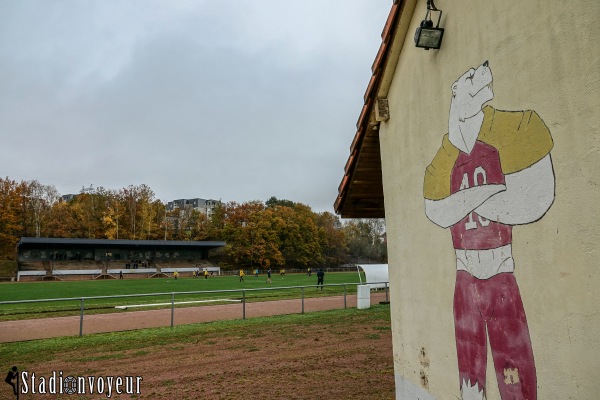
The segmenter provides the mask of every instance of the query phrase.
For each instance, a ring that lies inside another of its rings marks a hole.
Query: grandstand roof
[[[52,238],[44,238],[22,237],[16,247],[27,247],[45,245],[89,246],[111,248],[115,247],[128,248],[140,247],[183,248],[191,249],[195,248],[210,249],[226,246],[226,243],[222,241],[176,241],[154,240],[125,240],[95,239]]]

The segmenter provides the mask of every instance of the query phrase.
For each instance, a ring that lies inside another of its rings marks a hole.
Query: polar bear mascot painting
[[[555,194],[555,182],[550,152],[553,146],[550,131],[535,111],[502,111],[485,104],[493,98],[492,72],[487,61],[478,67],[469,69],[453,83],[449,119],[448,134],[443,137],[442,145],[425,172],[424,185],[425,211],[428,218],[440,227],[449,228],[456,257],[456,280],[453,304],[456,342],[460,386],[463,400],[486,399],[487,337],[490,345],[501,398],[535,400],[537,380],[533,353],[527,321],[518,286],[514,275],[515,263],[512,256],[512,229],[514,225],[531,223],[541,219],[552,205]]]

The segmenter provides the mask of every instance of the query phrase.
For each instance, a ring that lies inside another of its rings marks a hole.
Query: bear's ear
[[[456,95],[458,86],[456,82],[452,85],[451,89],[452,91],[452,96],[455,97]]]

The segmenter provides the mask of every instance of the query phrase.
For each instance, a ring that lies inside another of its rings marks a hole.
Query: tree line
[[[211,259],[226,267],[266,268],[271,267],[303,268],[311,266],[334,266],[351,262],[386,262],[385,227],[383,220],[371,219],[341,221],[339,217],[329,212],[314,212],[308,205],[272,197],[264,202],[260,201],[219,203],[209,215],[191,207],[168,210],[167,204],[155,198],[154,192],[146,185],[130,186],[116,190],[102,188],[84,189],[70,201],[63,201],[54,185],[44,185],[36,180],[19,182],[6,178],[0,178],[0,259],[14,260],[18,240],[23,237],[83,238],[145,240],[224,241],[227,245],[211,254]]]

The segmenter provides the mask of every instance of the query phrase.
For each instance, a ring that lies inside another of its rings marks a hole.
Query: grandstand
[[[18,264],[17,281],[44,280],[117,279],[122,272],[123,278],[142,277],[159,277],[166,276],[177,270],[181,276],[191,275],[194,270],[207,270],[213,274],[220,274],[220,268],[208,259],[209,251],[225,246],[225,242],[211,241],[180,241],[134,240],[82,239],[48,238],[33,238],[23,237],[17,245],[17,256]]]

